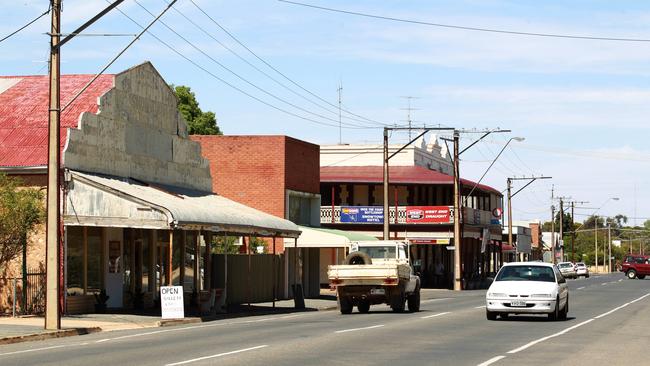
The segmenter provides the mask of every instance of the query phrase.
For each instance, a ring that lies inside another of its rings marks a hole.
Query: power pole
[[[554,185],[552,185],[551,196],[551,215],[551,236],[552,258],[552,263],[555,264],[556,262],[556,254],[555,233],[555,208],[553,203],[554,197]]]
[[[511,178],[507,178],[507,182],[508,210],[508,242],[509,246],[513,246],[512,224],[512,217],[511,196],[511,188],[512,182]]]
[[[595,227],[594,233],[595,235],[594,239],[595,247],[595,272],[598,272],[598,244],[597,240],[598,224],[598,216],[596,215],[594,215]]]
[[[612,272],[611,267],[611,226],[609,222],[608,223],[608,248],[609,246],[608,255],[608,272]]]
[[[572,260],[575,264],[575,250],[574,252],[575,237],[574,218],[574,214],[575,202],[571,201],[571,229],[572,227],[571,234],[572,241],[571,244],[571,250],[572,254],[571,256]]]
[[[388,207],[389,191],[389,168],[388,163],[389,159],[388,154],[388,129],[384,127],[384,132],[383,141],[384,145],[383,158],[383,182],[384,180],[383,188],[383,240],[389,240],[389,211]]]
[[[49,64],[50,69],[49,78],[50,93],[49,98],[48,145],[48,169],[47,204],[46,235],[46,294],[45,329],[50,330],[60,330],[60,288],[59,284],[61,256],[60,247],[60,199],[59,195],[60,179],[59,173],[60,169],[60,128],[60,50],[58,46],[60,39],[60,30],[61,0],[51,0],[51,40]]]
[[[563,238],[563,218],[564,214],[563,205],[563,199],[564,198],[560,197],[560,223],[559,234],[561,246],[560,249],[561,249],[562,261],[564,261]]]
[[[338,90],[337,88],[338,94],[338,98],[339,126],[339,144],[342,144],[342,131],[341,112],[341,93],[343,89],[342,87],[342,83],[341,81]]]
[[[462,276],[461,257],[461,244],[462,238],[461,234],[460,219],[461,215],[459,210],[463,209],[460,206],[460,184],[459,161],[459,132],[455,129],[453,134],[454,152],[454,231],[454,290],[458,291],[462,290],[462,285],[461,280]]]

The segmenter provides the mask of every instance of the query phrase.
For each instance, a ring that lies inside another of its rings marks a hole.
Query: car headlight
[[[506,297],[508,296],[504,293],[496,293],[488,292],[488,297]]]
[[[531,297],[536,298],[551,298],[553,297],[552,294],[532,294]]]

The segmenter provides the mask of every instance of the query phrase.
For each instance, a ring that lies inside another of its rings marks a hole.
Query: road
[[[305,312],[224,320],[193,325],[92,334],[78,337],[0,346],[0,365],[93,365],[292,365],[591,365],[618,365],[634,359],[634,364],[647,364],[650,359],[650,280],[627,280],[619,273],[569,281],[570,293],[570,313],[567,321],[548,321],[544,316],[512,316],[508,320],[486,321],[484,306],[485,291],[443,292],[446,297],[423,301],[421,312],[393,314],[387,306],[373,306],[369,314],[340,315],[337,311]]]

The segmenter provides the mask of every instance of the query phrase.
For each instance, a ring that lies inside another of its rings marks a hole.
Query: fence
[[[43,314],[45,309],[45,304],[46,280],[44,272],[34,271],[28,271],[25,284],[22,278],[4,278],[0,279],[1,288],[3,289],[1,295],[7,300],[2,302],[0,305],[1,312],[12,314],[14,316],[19,315],[32,315]]]

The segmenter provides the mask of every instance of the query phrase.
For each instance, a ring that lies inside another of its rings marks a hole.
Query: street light
[[[598,219],[597,212],[603,207],[611,200],[619,201],[619,197],[611,197],[606,200],[603,203],[594,213],[594,222],[595,228],[594,232],[595,256],[595,271],[598,272],[598,244],[597,240],[598,224]],[[610,241],[610,262],[611,260],[611,239]],[[603,266],[605,265],[605,261],[603,259]]]

